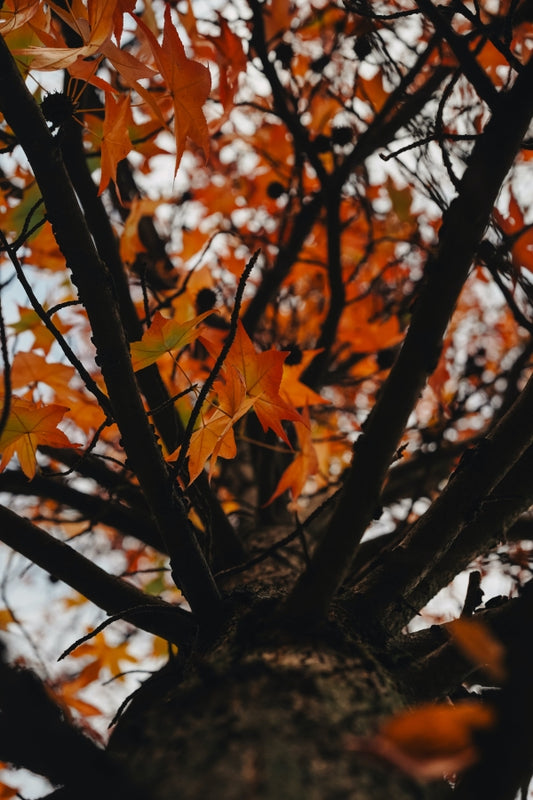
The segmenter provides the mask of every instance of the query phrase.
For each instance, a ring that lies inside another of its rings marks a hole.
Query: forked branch
[[[59,150],[35,101],[26,86],[4,40],[0,38],[0,108],[22,147],[31,165],[42,194],[55,237],[69,267],[90,321],[99,364],[108,390],[113,416],[118,425],[129,465],[137,476],[170,555],[174,579],[186,595],[192,607],[203,620],[211,621],[220,602],[218,591],[188,519],[185,506],[169,476],[167,468],[144,409],[133,370],[126,338],[108,269],[99,257],[82,213]]]
[[[437,254],[426,266],[425,282],[420,292],[403,346],[378,399],[354,448],[353,459],[341,498],[327,533],[317,547],[308,568],[301,577],[288,600],[288,611],[297,618],[319,618],[326,614],[330,602],[343,580],[365,531],[379,505],[379,497],[387,469],[399,445],[405,426],[428,376],[437,364],[445,331],[468,273],[478,244],[488,223],[501,186],[520,148],[533,112],[533,63],[529,62],[521,73],[512,89],[501,94],[498,106],[482,135],[475,144],[456,197],[443,217]]]

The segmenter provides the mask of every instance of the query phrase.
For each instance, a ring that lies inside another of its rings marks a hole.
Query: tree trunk
[[[213,644],[196,650],[184,665],[173,662],[143,685],[118,724],[110,742],[110,750],[120,757],[132,779],[151,800],[196,800],[216,797],[225,800],[342,800],[361,798],[408,800],[440,796],[448,788],[442,784],[437,790],[421,787],[387,763],[381,763],[373,756],[356,750],[354,737],[371,736],[381,721],[404,705],[402,694],[391,675],[367,645],[355,637],[341,612],[315,633],[282,628],[276,611],[279,601],[274,592],[251,588],[228,599],[230,621]]]

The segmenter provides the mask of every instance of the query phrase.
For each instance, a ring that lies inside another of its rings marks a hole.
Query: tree
[[[529,573],[533,487],[531,212],[528,129],[533,112],[532,17],[528,0],[494,3],[244,0],[219,5],[121,0],[4,0],[0,10],[1,213],[2,293],[0,336],[3,364],[0,440],[1,542],[71,590],[55,600],[53,620],[44,602],[33,604],[44,642],[59,642],[62,614],[94,604],[109,615],[87,634],[80,620],[70,627],[69,665],[52,680],[12,655],[13,632],[25,628],[3,585],[0,732],[0,760],[47,777],[55,787],[49,798],[115,797],[188,798],[514,798],[530,777],[532,755],[533,667],[527,634],[533,602]],[[96,740],[88,721],[99,709],[78,693],[134,662],[139,630],[167,660],[118,710],[107,747]],[[469,587],[454,620],[417,631],[411,624],[435,595],[467,570]],[[482,580],[490,560],[511,576],[509,596],[483,599]]]

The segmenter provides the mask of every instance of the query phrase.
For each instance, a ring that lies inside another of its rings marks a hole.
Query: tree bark
[[[405,696],[372,648],[356,637],[340,612],[318,631],[284,630],[276,614],[279,599],[274,591],[254,588],[227,599],[231,614],[217,641],[203,651],[199,650],[180,668],[171,664],[142,686],[111,736],[110,751],[119,758],[133,782],[153,800],[196,800],[216,797],[225,800],[343,800],[368,798],[379,800],[445,797],[450,790],[445,783],[423,787],[387,763],[353,747],[354,737],[371,737],[381,721],[405,705]]]

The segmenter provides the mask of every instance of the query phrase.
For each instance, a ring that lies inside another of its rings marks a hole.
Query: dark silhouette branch
[[[507,649],[507,679],[496,701],[497,724],[485,734],[479,743],[481,754],[479,761],[459,780],[456,793],[458,800],[514,800],[520,789],[527,789],[533,769],[533,730],[530,717],[533,713],[533,683],[530,678],[533,667],[533,652],[525,632],[530,628],[533,617],[533,582],[528,582],[514,605],[513,623],[520,626],[521,634],[509,642]]]
[[[39,678],[31,671],[11,666],[4,661],[0,651],[0,677],[2,688],[0,695],[0,759],[19,768],[26,768],[37,774],[47,777],[52,784],[68,785],[80,800],[88,800],[96,795],[109,799],[127,789],[128,796],[139,799],[139,795],[122,771],[109,755],[71,723],[60,706],[56,704]]]
[[[118,425],[129,464],[137,476],[170,554],[174,579],[181,588],[199,617],[211,621],[219,604],[218,591],[188,519],[184,502],[169,479],[168,471],[143,407],[132,366],[111,277],[108,270],[99,257],[81,211],[57,144],[53,138],[39,109],[24,82],[4,40],[0,44],[0,108],[23,148],[35,174],[56,239],[69,267],[90,321],[99,364],[108,390],[114,418]]]
[[[196,630],[195,620],[191,614],[156,597],[150,596],[119,578],[111,576],[91,561],[78,553],[70,546],[57,540],[43,530],[3,506],[0,506],[0,540],[35,564],[80,593],[108,614],[121,615],[123,619],[144,630],[179,645],[190,641]],[[153,609],[148,613],[136,614],[129,611],[140,607]]]
[[[438,34],[447,41],[458,61],[460,69],[480,97],[489,107],[493,111],[498,107],[499,94],[487,74],[477,61],[474,54],[469,49],[463,37],[456,32],[444,15],[439,7],[435,7],[430,0],[417,0],[417,4],[426,18],[430,20]]]
[[[327,180],[325,185],[310,198],[306,198],[295,218],[289,239],[280,250],[273,266],[264,273],[260,284],[243,317],[243,323],[250,336],[258,324],[269,302],[273,300],[282,282],[288,275],[316,221],[326,204],[340,193],[342,187],[354,170],[379,149],[387,145],[403,126],[408,125],[427,103],[449,72],[448,68],[440,67],[411,95],[406,91],[421,70],[434,49],[437,40],[433,39],[385,103],[384,107],[376,116],[365,132],[361,134],[358,141],[351,152]]]
[[[476,447],[466,452],[445,489],[403,539],[355,590],[363,597],[371,621],[388,627],[394,616],[393,629],[398,631],[412,615],[409,609],[422,607],[440,588],[449,582],[451,570],[455,576],[475,555],[488,550],[504,537],[505,531],[531,504],[533,496],[529,478],[533,464],[533,379],[530,380],[511,409]]]
[[[485,554],[503,543],[531,537],[531,523],[521,516],[533,505],[533,488],[531,484],[531,476],[533,469],[533,450],[531,446],[481,504],[479,511],[462,529],[457,537],[440,558],[433,558],[431,568],[425,578],[421,579],[406,596],[407,604],[412,608],[422,608],[440,589],[449,584],[458,573],[465,568],[477,557]],[[398,617],[405,618],[401,612]]]
[[[315,146],[311,140],[308,131],[300,121],[300,117],[298,109],[298,99],[287,93],[280,81],[274,64],[269,58],[263,16],[263,8],[258,0],[248,0],[253,19],[251,44],[261,62],[263,73],[268,81],[272,92],[274,111],[285,124],[293,138],[296,151],[301,154],[306,154],[322,185],[326,182],[327,174]]]
[[[100,257],[110,271],[117,300],[120,316],[129,342],[141,340],[144,331],[131,297],[124,267],[120,255],[116,238],[111,226],[109,218],[87,165],[81,135],[81,127],[72,119],[62,130],[58,140],[65,163],[74,188],[81,202],[87,222],[93,236]],[[152,418],[168,451],[172,452],[179,444],[181,432],[181,423],[173,405],[167,403],[169,396],[160,375],[157,365],[154,364],[138,372],[136,376],[141,390],[147,401],[149,409],[153,410]]]
[[[3,232],[0,230],[0,241],[1,249],[6,252],[14,268],[18,278],[34,310],[46,327],[54,337],[70,364],[76,369],[87,389],[96,399],[106,416],[112,417],[112,410],[108,398],[99,388],[95,381],[72,350],[69,344],[51,319],[51,315],[48,314],[39,302],[30,284],[25,275],[20,261],[17,256],[15,247],[9,244]]]
[[[345,307],[346,295],[343,279],[341,255],[340,193],[335,193],[334,189],[330,192],[326,183],[326,195],[330,198],[326,208],[327,220],[327,270],[331,295],[328,311],[316,347],[323,350],[314,359],[302,376],[302,380],[310,386],[315,386],[319,385],[331,359],[331,350],[335,342],[337,331],[341,316]]]
[[[166,552],[156,526],[146,511],[142,511],[138,506],[133,508],[105,497],[79,490],[65,483],[59,475],[36,475],[31,481],[19,470],[8,470],[0,474],[0,490],[13,494],[52,500],[69,509],[73,510],[93,524],[100,524],[112,527],[125,536],[131,536],[161,552]]]
[[[353,460],[341,498],[327,533],[317,547],[309,567],[299,580],[288,601],[288,612],[298,617],[318,618],[326,613],[331,600],[344,578],[364,532],[379,504],[379,494],[389,465],[397,449],[407,421],[428,376],[437,364],[445,331],[491,213],[502,183],[519,150],[533,112],[533,64],[528,64],[519,76],[514,87],[504,94],[483,135],[475,144],[457,196],[443,217],[437,254],[426,266],[425,284],[421,289],[403,346],[375,405],[364,425],[363,432],[355,444]]]
[[[130,292],[126,274],[109,217],[100,198],[88,167],[81,137],[81,127],[71,120],[67,128],[61,131],[59,139],[63,156],[72,181],[81,203],[99,255],[110,271],[117,299],[121,319],[129,342],[141,340],[144,330],[138,316]],[[173,452],[184,438],[184,427],[161,377],[157,363],[136,372],[136,378],[141,392],[146,399],[153,421],[168,453]],[[202,475],[200,482],[204,499],[202,505],[198,507],[198,513],[205,518],[204,508],[208,508],[210,521],[214,529],[214,536],[223,542],[219,548],[231,554],[240,551],[238,541],[231,526],[206,478]],[[165,253],[164,244],[159,237],[151,218],[142,218],[144,229],[148,228],[149,240],[158,251]],[[128,178],[127,187],[128,197],[138,194],[128,163],[123,162],[120,172],[124,183]]]

